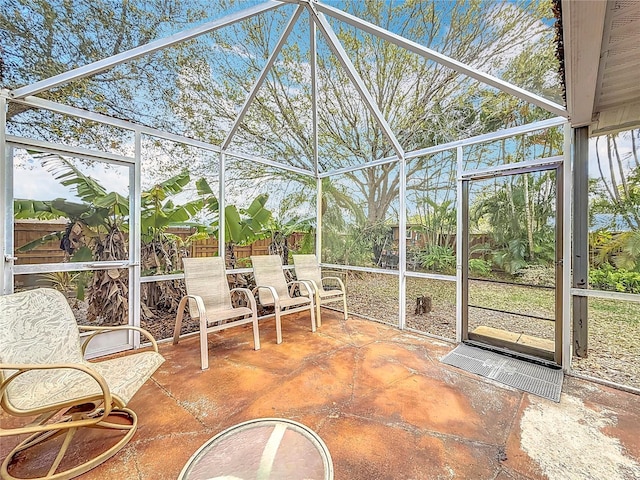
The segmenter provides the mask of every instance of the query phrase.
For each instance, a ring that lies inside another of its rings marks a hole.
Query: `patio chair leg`
[[[318,290],[316,289],[315,297],[316,307],[316,321],[317,327],[321,327],[322,323],[321,322],[321,310],[320,298]]]
[[[313,297],[314,296],[310,295],[311,301],[310,309],[311,317],[311,324],[312,332],[316,332],[316,327],[315,312],[315,308],[314,304]]]
[[[254,312],[252,315],[252,324],[254,340],[254,350],[259,350],[260,348],[259,330],[258,325],[258,319],[257,315],[254,310]]]
[[[200,315],[200,336],[201,358],[201,369],[204,370],[209,369],[208,356],[207,327],[207,320],[205,315]]]
[[[348,319],[347,304],[346,298],[346,294],[343,294],[343,303],[344,319],[345,321]]]
[[[281,318],[279,305],[275,305],[275,316],[276,328],[277,340],[277,344],[281,344],[282,342]]]

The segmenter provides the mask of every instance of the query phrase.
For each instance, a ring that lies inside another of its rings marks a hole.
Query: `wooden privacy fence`
[[[17,220],[14,224],[14,250],[26,244],[53,232],[63,231],[66,226],[66,222],[50,221]],[[52,240],[32,250],[25,252],[16,252],[15,256],[19,259],[14,263],[21,265],[64,262],[65,256],[64,251],[60,249],[60,240]],[[204,240],[193,242],[187,248],[188,256],[197,257],[216,256],[218,252],[218,242],[216,237],[210,237]],[[237,259],[243,259],[255,255],[265,255],[269,253],[268,249],[272,239],[265,238],[246,246],[235,246],[235,252]],[[195,231],[188,227],[169,228],[168,232],[185,239]],[[294,250],[299,244],[304,234],[300,233],[295,233],[288,238],[289,247]]]

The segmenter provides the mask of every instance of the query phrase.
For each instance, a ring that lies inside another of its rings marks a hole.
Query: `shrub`
[[[468,265],[470,272],[476,275],[480,275],[487,276],[491,273],[491,262],[483,259],[476,258],[474,259],[469,259]]]
[[[628,271],[624,269],[616,269],[608,264],[603,264],[600,268],[594,269],[590,269],[589,274],[590,285],[596,289],[620,292],[629,293],[640,294],[640,273],[636,272]]]
[[[419,261],[422,266],[427,269],[442,272],[448,272],[455,268],[456,262],[456,257],[452,248],[438,245],[431,245],[417,255]]]

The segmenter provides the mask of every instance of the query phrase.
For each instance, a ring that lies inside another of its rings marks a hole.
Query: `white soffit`
[[[610,131],[627,129],[640,126],[640,0],[616,0],[607,2],[607,11],[605,20],[597,86],[595,94],[595,113],[599,116],[592,127],[592,133],[606,133]]]
[[[572,127],[589,126],[592,136],[640,127],[640,0],[616,0],[598,1],[562,0],[562,13],[567,103]]]

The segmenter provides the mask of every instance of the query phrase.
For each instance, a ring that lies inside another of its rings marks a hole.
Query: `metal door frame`
[[[563,366],[563,331],[564,323],[563,319],[564,311],[563,305],[564,285],[563,259],[564,241],[564,171],[562,157],[552,157],[544,161],[532,162],[525,165],[505,165],[493,170],[480,170],[466,173],[459,177],[461,198],[461,228],[459,232],[461,239],[459,243],[460,249],[461,284],[460,297],[461,319],[461,342],[476,344],[480,346],[522,356],[532,360],[544,362],[552,360],[555,365]],[[523,352],[514,343],[515,348],[506,349],[500,345],[491,345],[469,337],[469,228],[469,182],[491,178],[540,172],[555,171],[556,196],[555,201],[555,296],[554,348],[553,359],[532,355],[530,348]]]
[[[115,268],[127,269],[129,278],[129,325],[139,325],[138,304],[136,294],[140,288],[132,288],[139,283],[139,264],[137,251],[139,250],[138,217],[135,213],[137,208],[139,165],[135,158],[31,139],[6,135],[6,144],[4,159],[1,166],[3,194],[1,201],[4,207],[5,217],[2,234],[3,247],[2,274],[0,278],[0,293],[5,294],[14,292],[14,275],[32,274],[65,271],[91,271]],[[44,153],[51,153],[113,164],[129,168],[129,246],[128,259],[122,261],[102,262],[90,262],[56,263],[33,265],[14,265],[14,223],[13,200],[13,153],[16,148],[33,150]],[[129,330],[106,333],[95,338],[89,346],[86,357],[96,357],[118,352],[139,346],[140,337],[138,332]]]

